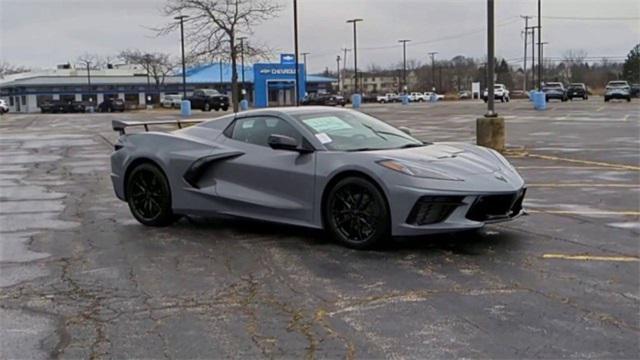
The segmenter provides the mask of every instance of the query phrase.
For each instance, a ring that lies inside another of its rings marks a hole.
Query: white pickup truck
[[[423,93],[417,92],[413,92],[409,94],[409,100],[412,102],[420,102],[429,101],[429,98]]]
[[[394,93],[388,93],[384,95],[377,96],[376,99],[378,103],[379,103],[400,102],[401,100],[400,96],[398,94]]]
[[[437,101],[444,100],[445,96],[441,94],[439,94],[432,92],[425,92],[424,95],[425,96],[427,101],[431,101],[432,96],[436,95],[435,96]]]

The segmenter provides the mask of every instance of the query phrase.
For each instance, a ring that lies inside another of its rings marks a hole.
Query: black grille
[[[493,195],[479,196],[471,207],[467,213],[466,217],[471,220],[478,221],[485,221],[495,219],[504,218],[517,215],[522,209],[522,203],[524,198],[525,190],[507,194]]]
[[[414,206],[407,219],[407,223],[417,225],[424,225],[437,223],[445,220],[453,211],[457,207],[462,204],[463,197],[459,196],[424,196],[419,199]]]

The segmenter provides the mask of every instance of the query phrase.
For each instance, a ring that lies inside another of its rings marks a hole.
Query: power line
[[[565,20],[588,21],[635,21],[640,20],[640,17],[584,17],[562,16],[543,16],[542,19],[559,20]]]

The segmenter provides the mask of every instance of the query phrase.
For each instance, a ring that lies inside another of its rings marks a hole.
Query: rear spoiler
[[[178,119],[176,120],[147,121],[142,122],[138,121],[132,121],[112,120],[112,126],[113,130],[119,132],[120,135],[124,135],[126,127],[137,127],[144,126],[145,131],[149,131],[149,126],[160,125],[177,125],[177,127],[181,129],[185,125],[197,124],[206,121],[206,119],[198,119],[182,120]]]

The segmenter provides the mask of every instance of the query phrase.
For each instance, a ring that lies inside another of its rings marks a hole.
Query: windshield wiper
[[[362,124],[362,125],[370,130],[376,135],[386,141],[388,139],[382,135],[380,134],[383,133],[375,129],[369,125],[365,124]]]
[[[384,149],[377,148],[363,147],[362,148],[358,148],[345,150],[343,151],[350,152],[354,152],[367,151],[384,150]]]

